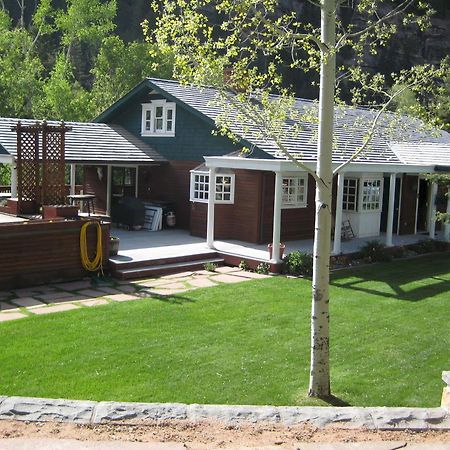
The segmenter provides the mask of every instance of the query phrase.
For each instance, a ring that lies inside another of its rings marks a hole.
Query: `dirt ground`
[[[299,425],[288,427],[282,425],[262,424],[252,424],[226,425],[222,423],[206,422],[195,423],[184,421],[163,421],[141,422],[137,424],[124,424],[84,425],[53,423],[36,423],[0,420],[0,438],[53,438],[87,440],[93,441],[104,440],[143,442],[169,442],[184,443],[185,448],[202,450],[209,449],[254,448],[261,446],[276,446],[281,449],[297,449],[300,442],[318,443],[341,442],[397,441],[420,443],[448,443],[450,448],[450,431],[439,432],[435,431],[415,432],[409,431],[378,431],[358,429],[344,429],[335,427],[317,428],[307,425]]]

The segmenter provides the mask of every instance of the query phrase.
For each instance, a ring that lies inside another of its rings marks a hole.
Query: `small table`
[[[81,207],[84,203],[86,205],[89,217],[91,214],[91,207],[92,209],[92,213],[95,213],[94,205],[95,195],[93,194],[77,194],[75,195],[69,195],[68,197],[71,203],[71,205],[75,205],[77,202]]]

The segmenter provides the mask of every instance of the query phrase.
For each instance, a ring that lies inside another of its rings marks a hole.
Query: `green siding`
[[[175,137],[153,137],[141,136],[141,113],[142,109],[141,104],[149,102],[150,98],[163,98],[160,96],[149,96],[147,93],[135,98],[119,112],[114,116],[113,122],[119,124],[151,146],[164,157],[169,160],[182,160],[203,161],[203,156],[219,156],[224,155],[242,148],[242,145],[235,145],[229,138],[211,135],[213,127],[206,122],[190,113],[179,104],[176,107]]]

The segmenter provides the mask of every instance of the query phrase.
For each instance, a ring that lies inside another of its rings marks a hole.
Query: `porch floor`
[[[27,219],[15,216],[8,214],[0,213],[0,223],[14,223],[23,222],[27,221]]]
[[[208,248],[204,238],[191,236],[187,230],[174,229],[153,232],[149,231],[130,231],[112,228],[110,235],[120,237],[120,248],[119,255],[109,258],[117,263],[136,261],[143,261],[202,254],[208,255],[217,251],[229,254],[265,261],[269,261],[269,254],[267,250],[267,244],[256,244],[233,240],[215,240],[215,251]],[[355,252],[368,241],[374,240],[385,241],[384,232],[379,237],[357,238],[342,242],[342,253],[346,254]],[[311,253],[313,249],[313,239],[303,240],[287,241],[285,254],[297,250]],[[393,244],[397,246],[409,244],[428,239],[428,233],[413,235],[393,235]],[[438,233],[436,238],[441,238],[443,233]]]

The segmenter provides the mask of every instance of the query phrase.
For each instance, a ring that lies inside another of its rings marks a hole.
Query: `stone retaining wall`
[[[49,421],[99,424],[113,422],[127,423],[148,420],[186,420],[193,421],[216,420],[227,423],[252,422],[280,423],[286,425],[308,423],[318,427],[332,425],[344,428],[361,428],[385,430],[450,430],[450,415],[448,410],[443,408],[399,408],[377,407],[362,408],[352,407],[316,407],[208,405],[169,403],[140,403],[104,402],[18,397],[0,397],[0,419],[32,421]]]

